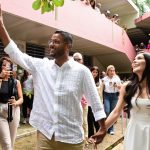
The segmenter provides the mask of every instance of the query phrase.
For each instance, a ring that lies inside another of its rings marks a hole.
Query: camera
[[[12,71],[11,65],[9,64],[6,65],[6,70],[8,71]]]
[[[15,64],[7,64],[6,66],[6,70],[9,71],[17,71],[17,65]]]

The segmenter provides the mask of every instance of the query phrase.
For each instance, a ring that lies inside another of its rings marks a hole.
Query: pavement
[[[114,128],[115,134],[113,135],[107,134],[102,143],[98,145],[97,150],[122,150],[123,148],[123,139],[126,125],[125,120],[123,121],[120,117],[116,123],[115,122]],[[15,150],[21,150],[19,149],[26,150],[33,150],[35,149],[36,137],[36,129],[35,129],[28,124],[21,124],[19,128],[18,127],[17,137],[15,145]],[[94,150],[93,145],[89,144],[85,149],[86,150]],[[21,148],[21,146],[20,144],[23,139],[24,141]],[[29,148],[24,148],[22,147],[26,147],[27,143]],[[29,142],[31,142],[32,143],[31,147]],[[26,142],[24,139],[26,139],[27,138]],[[33,142],[32,141],[33,139]]]
[[[36,133],[36,129],[35,129],[31,126],[28,124],[20,124],[20,125],[17,132],[17,139],[16,137],[17,140],[24,137],[29,136]]]
[[[123,148],[123,142],[122,144],[123,139],[126,126],[126,124],[125,119],[123,122],[121,118],[119,118],[117,122],[116,124],[115,122],[114,128],[115,134],[113,135],[107,134],[102,143],[98,145],[97,150],[122,150]],[[93,145],[89,145],[89,147],[85,150],[94,150]],[[119,149],[114,149],[117,148]]]
[[[123,142],[120,143],[111,150],[123,150]]]

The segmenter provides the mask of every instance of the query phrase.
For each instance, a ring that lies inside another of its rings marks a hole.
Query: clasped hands
[[[101,143],[105,136],[107,132],[106,129],[99,129],[99,131],[94,135],[89,138],[89,142],[93,144],[94,145],[94,149],[96,150],[97,148],[97,144]]]

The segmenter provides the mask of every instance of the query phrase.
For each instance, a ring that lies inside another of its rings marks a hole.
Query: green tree
[[[41,9],[41,13],[44,14],[46,12],[54,11],[55,7],[60,7],[64,5],[64,0],[35,0],[32,5],[32,7],[34,10],[38,10]]]
[[[145,2],[150,9],[150,0],[145,0]]]
[[[139,9],[142,15],[143,14],[146,12],[150,11],[150,0],[133,0],[133,1],[137,6]]]

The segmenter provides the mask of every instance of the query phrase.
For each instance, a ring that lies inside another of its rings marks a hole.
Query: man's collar
[[[52,62],[52,66],[56,66],[60,68],[62,68],[66,67],[67,66],[72,67],[74,63],[74,62],[73,58],[69,58],[69,60],[67,61],[60,67],[55,63],[55,59],[51,61],[54,61]]]

